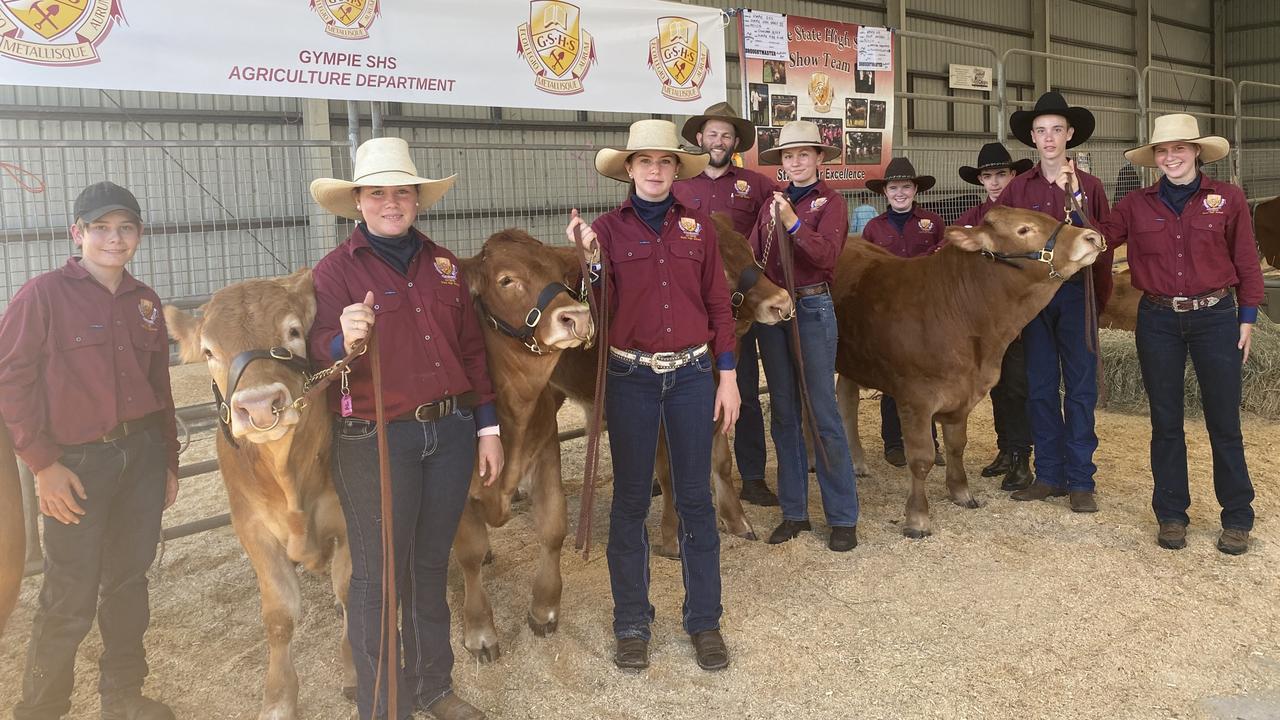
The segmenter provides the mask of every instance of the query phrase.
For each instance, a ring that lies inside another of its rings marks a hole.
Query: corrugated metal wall
[[[1225,6],[1226,42],[1225,63],[1227,75],[1239,83],[1255,82],[1280,86],[1280,49],[1280,3],[1269,0],[1229,0]],[[1280,88],[1245,84],[1241,89],[1241,116],[1267,118],[1271,120],[1242,121],[1240,134],[1247,148],[1243,153],[1246,166],[1245,187],[1251,197],[1264,197],[1280,195]]]

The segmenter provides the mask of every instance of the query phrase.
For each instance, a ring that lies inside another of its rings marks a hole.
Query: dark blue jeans
[[[1212,452],[1214,489],[1221,508],[1222,527],[1252,530],[1254,491],[1245,462],[1240,417],[1242,351],[1238,348],[1239,326],[1235,302],[1230,296],[1213,307],[1179,314],[1144,299],[1140,301],[1136,330],[1138,356],[1149,401],[1152,430],[1151,461],[1154,484],[1152,506],[1158,521],[1189,523],[1187,511],[1190,504],[1186,442],[1184,428],[1184,374],[1188,353],[1200,386],[1202,406]]]
[[[734,452],[740,475],[743,480],[764,480],[767,461],[762,408],[759,397],[759,369],[756,328],[755,324],[739,339],[737,366],[737,382],[741,399],[740,414],[734,428]]]
[[[462,410],[434,422],[395,422],[388,424],[396,576],[402,617],[401,636],[393,645],[403,645],[403,667],[398,684],[397,709],[401,719],[412,716],[415,698],[427,703],[449,692],[454,658],[450,644],[450,612],[445,595],[450,550],[468,492],[476,451],[475,423],[470,411]],[[374,687],[379,658],[384,656],[381,640],[383,561],[380,487],[375,423],[357,419],[340,419],[336,422],[333,456],[333,479],[346,519],[352,564],[347,623],[357,678],[357,702],[360,718],[374,718]],[[386,717],[386,683],[384,679],[375,717]],[[401,667],[398,651],[394,667]]]
[[[892,396],[882,393],[880,405],[881,421],[881,431],[883,446],[886,451],[892,448],[903,448],[904,444],[900,419],[897,409],[896,401]],[[937,447],[937,425],[931,422],[931,430],[935,448]]]
[[[832,527],[854,527],[858,521],[859,507],[850,451],[836,399],[834,383],[837,328],[831,295],[800,297],[796,304],[797,319],[770,326],[756,325],[770,391],[771,431],[778,460],[778,492],[783,519],[800,521],[808,519],[808,461],[802,430],[803,414],[798,379],[789,348],[790,322],[798,322],[807,387],[825,454],[818,452],[817,477],[828,525]]]
[[[1095,431],[1095,411],[1098,395],[1097,387],[1096,356],[1086,347],[1084,284],[1079,282],[1067,282],[1062,285],[1049,303],[1024,329],[1023,336],[1028,382],[1027,412],[1033,438],[1037,481],[1056,488],[1065,487],[1069,491],[1094,492],[1096,467],[1092,459],[1098,443]],[[1065,399],[1060,395],[1059,388],[1065,383]]]
[[[649,542],[646,528],[660,423],[668,444],[674,506],[679,519],[678,536],[685,592],[682,613],[684,629],[690,634],[718,628],[722,610],[718,528],[710,487],[711,453],[715,388],[711,358],[709,353],[693,363],[669,373],[655,374],[651,369],[611,357],[608,361],[606,409],[614,477],[607,555],[614,606],[614,631],[617,638],[638,637],[649,638],[655,610],[649,600]]]
[[[104,650],[99,658],[99,688],[102,693],[141,688],[148,671],[143,640],[149,621],[148,569],[154,559],[160,534],[167,466],[164,442],[159,430],[145,430],[111,443],[94,443],[63,447],[62,464],[78,475],[88,498],[78,500],[85,512],[79,524],[68,525],[44,516],[44,574],[27,657],[21,702],[14,709],[14,720],[59,719],[70,710],[77,649],[97,617]]]

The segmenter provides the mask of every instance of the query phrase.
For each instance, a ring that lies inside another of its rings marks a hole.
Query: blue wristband
[[[788,234],[794,234],[801,226],[801,221],[798,217],[794,224],[787,230]]]

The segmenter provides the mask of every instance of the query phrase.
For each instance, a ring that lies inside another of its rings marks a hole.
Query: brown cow
[[[787,292],[770,281],[760,272],[746,238],[734,231],[728,217],[718,213],[712,217],[717,226],[718,246],[729,288],[742,293],[742,299],[736,310],[736,333],[740,338],[754,322],[773,324],[794,314],[794,304]],[[756,536],[743,510],[732,481],[731,453],[726,437],[717,431],[713,444],[712,475],[713,498],[724,529],[731,534],[754,540]],[[556,390],[588,409],[593,400],[593,386],[598,348],[569,352],[552,377],[552,383]],[[657,554],[672,558],[680,556],[677,534],[678,522],[671,491],[665,436],[660,432],[656,469],[663,491],[662,540],[654,549]],[[742,282],[745,272],[749,283]]]
[[[859,387],[877,388],[897,399],[912,482],[903,534],[918,539],[930,533],[924,481],[935,460],[930,425],[935,417],[943,426],[947,457],[946,482],[952,501],[973,509],[979,505],[970,492],[963,463],[969,413],[997,382],[1005,349],[1022,328],[1050,301],[1063,280],[1093,262],[1106,243],[1097,232],[1058,223],[1042,213],[997,206],[988,213],[983,224],[972,228],[953,226],[945,229],[946,246],[933,255],[909,259],[898,258],[869,243],[851,240],[839,260],[833,292],[840,338],[837,355],[838,389],[854,463],[859,474],[866,474],[866,463],[857,430]],[[997,255],[1038,254],[1053,239],[1051,264],[1024,258],[995,261]],[[1049,277],[1054,269],[1061,277]]]
[[[228,496],[233,527],[257,575],[269,653],[261,719],[281,720],[297,718],[298,679],[291,651],[292,635],[303,610],[295,563],[321,573],[329,566],[333,589],[344,610],[351,570],[343,513],[330,480],[331,416],[320,402],[299,410],[290,405],[303,391],[303,372],[283,362],[265,358],[247,364],[235,388],[228,388],[229,368],[237,355],[247,351],[273,349],[273,355],[287,356],[277,348],[285,348],[296,357],[306,358],[306,337],[315,315],[314,291],[309,268],[284,278],[247,281],[219,290],[204,307],[200,320],[167,305],[165,315],[170,335],[178,342],[184,362],[203,360],[226,403],[234,446],[222,432],[216,437],[218,462]],[[352,696],[356,680],[344,623],[341,647],[344,692]]]
[[[15,454],[7,429],[0,422],[0,636],[2,636],[8,620],[16,604],[25,565],[25,529],[21,488]]]
[[[469,497],[454,542],[454,552],[464,575],[464,646],[483,663],[499,658],[500,648],[489,601],[482,582],[481,567],[490,549],[486,526],[501,527],[511,518],[511,503],[519,488],[531,495],[534,525],[540,549],[527,622],[536,635],[544,636],[557,630],[562,587],[560,556],[567,525],[555,416],[556,404],[543,392],[563,350],[590,342],[595,332],[588,308],[566,291],[556,293],[538,313],[532,312],[544,290],[559,283],[576,289],[579,275],[577,260],[570,250],[550,248],[520,230],[507,230],[490,237],[478,255],[460,262],[484,327],[488,365],[496,394],[505,462],[499,481],[488,487],[474,474]],[[532,332],[532,342],[505,331],[504,327]]]

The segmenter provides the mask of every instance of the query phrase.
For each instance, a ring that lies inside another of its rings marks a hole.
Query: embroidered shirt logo
[[[750,184],[745,180],[736,180],[734,186],[735,194],[741,197],[749,197],[750,193]]]
[[[151,331],[158,331],[157,323],[159,315],[159,308],[149,299],[143,298],[138,302],[138,307],[141,318],[144,324],[143,327]]]
[[[818,197],[813,200],[810,205],[809,210],[811,212],[815,212],[822,208],[828,202],[828,198],[824,197]]]
[[[445,257],[438,257],[433,260],[434,266],[441,278],[442,284],[449,285],[458,285],[458,271],[449,258]]]
[[[918,222],[918,226],[921,231],[926,233],[932,231],[934,227],[934,223],[930,219],[926,218],[921,218]]]
[[[701,240],[701,224],[695,218],[689,217],[680,217],[679,226],[683,233],[686,239]]]
[[[1217,194],[1208,194],[1203,201],[1204,212],[1210,214],[1220,214],[1224,211],[1225,201],[1221,195]]]

